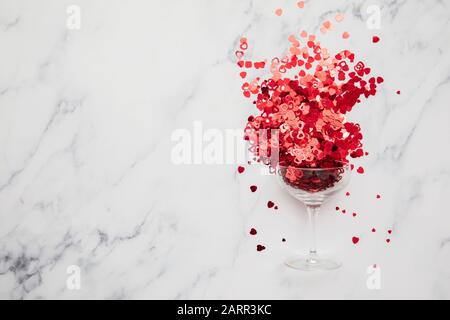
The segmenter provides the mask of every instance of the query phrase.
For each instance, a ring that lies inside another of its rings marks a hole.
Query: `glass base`
[[[342,263],[334,261],[330,259],[321,257],[316,255],[315,256],[307,255],[308,256],[294,258],[290,259],[285,262],[286,265],[294,269],[305,271],[330,270],[338,269],[342,264]]]

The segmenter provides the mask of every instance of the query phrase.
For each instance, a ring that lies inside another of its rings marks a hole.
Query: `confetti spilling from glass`
[[[258,114],[249,116],[243,138],[249,142],[251,151],[256,157],[258,162],[262,162],[274,168],[277,164],[270,161],[271,152],[278,152],[280,165],[287,166],[311,168],[323,168],[338,167],[348,162],[348,157],[356,158],[364,156],[362,145],[362,135],[358,124],[346,120],[346,115],[360,102],[362,97],[369,98],[377,93],[377,85],[384,80],[380,77],[369,77],[371,70],[364,62],[356,60],[355,54],[348,50],[344,50],[333,55],[317,41],[315,36],[302,31],[299,37],[291,34],[288,38],[291,45],[287,54],[281,57],[275,57],[269,62],[244,60],[244,52],[248,47],[247,38],[241,38],[240,45],[241,51],[237,51],[239,68],[270,69],[271,76],[265,79],[258,77],[243,83],[241,88],[244,96],[249,98],[253,97]],[[272,130],[277,130],[278,135],[271,134]],[[363,169],[359,166],[358,173],[362,173]]]
[[[355,54],[348,49],[333,53],[320,44],[316,36],[303,30],[297,34],[288,35],[289,47],[285,53],[272,59],[251,60],[245,56],[249,46],[248,38],[242,37],[239,42],[239,48],[235,53],[239,70],[239,75],[243,82],[241,87],[243,96],[252,100],[257,110],[255,114],[249,116],[244,132],[244,139],[248,141],[255,162],[267,164],[273,173],[278,164],[286,168],[282,175],[285,180],[291,182],[292,186],[313,192],[329,188],[342,177],[342,165],[349,163],[350,158],[357,158],[369,155],[363,149],[361,128],[359,124],[347,121],[347,113],[363,100],[376,95],[378,85],[385,81],[381,76],[371,76],[371,68],[356,58]],[[326,177],[310,174],[298,168],[336,168],[336,172]],[[325,20],[318,29],[325,34],[334,28],[333,23],[338,23],[344,20],[343,13],[337,13],[333,21]],[[267,208],[279,209],[273,201],[267,201]],[[277,8],[274,12],[277,17],[283,16],[283,8]],[[346,31],[340,36],[344,39],[350,39],[350,33]],[[377,44],[380,40],[379,36],[372,36],[372,42]],[[304,1],[298,1],[297,5],[301,10],[305,5]],[[355,170],[360,174],[364,174],[364,168],[360,166]],[[356,245],[360,239],[354,235],[352,242]],[[258,244],[257,251],[265,250],[265,246]],[[257,186],[250,186],[251,192],[256,192]],[[238,167],[238,173],[244,172],[245,168]],[[345,215],[346,209],[340,210]],[[353,211],[353,218],[358,214]],[[348,191],[345,196],[351,196]],[[355,167],[351,164],[351,171]],[[335,211],[340,211],[338,206]]]

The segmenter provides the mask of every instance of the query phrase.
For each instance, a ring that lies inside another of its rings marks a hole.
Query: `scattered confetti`
[[[352,236],[352,240],[353,244],[357,244],[359,241],[360,240],[359,237],[354,236],[353,238]]]
[[[400,95],[401,93],[401,91],[399,90],[395,92],[397,93],[395,94]]]
[[[373,229],[371,230],[373,233],[377,231],[376,230],[375,228],[371,228]]]
[[[380,199],[381,197],[378,193],[376,196],[377,199]]]
[[[257,186],[254,185],[250,186],[250,188],[251,192],[255,192],[257,190]]]
[[[350,196],[350,192],[346,192],[345,196],[346,194],[346,196]]]
[[[337,210],[335,211],[339,211],[339,209],[340,209],[337,205],[335,209]]]
[[[353,217],[356,217],[357,215],[356,211],[355,213],[354,211],[352,214]]]
[[[277,16],[281,16],[283,14],[283,10],[281,8],[277,8],[275,11],[275,13]]]
[[[345,32],[342,34],[342,38],[344,39],[348,39],[350,36],[349,32]]]
[[[267,248],[263,245],[258,244],[257,246],[257,250],[258,252],[262,251],[266,249]]]
[[[385,240],[387,241],[385,242],[390,243],[391,240],[389,238]]]
[[[241,79],[242,77],[244,80],[245,76],[246,78],[247,72],[244,71],[240,72]]]
[[[255,228],[251,228],[249,233],[251,234],[249,235],[256,235],[257,234],[257,230]]]
[[[364,172],[364,168],[360,166],[361,167],[358,167],[357,171],[359,174],[363,174]]]
[[[277,210],[278,210],[278,206],[275,206],[274,209]]]
[[[345,208],[344,210],[343,208],[342,213],[345,214],[346,212]]]
[[[274,202],[270,201],[268,201],[267,206],[269,208],[275,207],[274,206]]]
[[[392,233],[392,230],[390,230],[386,231],[390,234]]]
[[[304,1],[299,1],[298,3],[297,1],[297,6],[302,9],[303,7],[304,9]]]
[[[284,238],[282,238],[282,242],[286,242],[286,239]]]
[[[244,172],[245,171],[245,167],[241,166],[238,166],[238,173],[240,173],[240,174]]]
[[[338,13],[335,17],[336,22],[340,22],[344,20],[344,14],[340,13]]]
[[[374,43],[378,43],[380,40],[381,39],[377,36],[373,36],[372,38],[372,42]]]

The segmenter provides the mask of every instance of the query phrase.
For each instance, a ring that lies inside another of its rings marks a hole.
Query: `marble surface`
[[[450,299],[450,174],[449,127],[450,73],[450,2],[433,0],[339,1],[307,0],[303,11],[292,1],[241,0],[107,1],[0,0],[0,299],[240,299],[386,299],[401,298]],[[348,198],[343,193],[325,205],[319,219],[319,251],[333,253],[345,263],[341,269],[326,273],[303,273],[286,268],[282,262],[288,255],[307,250],[305,209],[277,186],[275,179],[251,165],[243,175],[236,174],[237,164],[195,165],[175,165],[171,159],[173,131],[182,128],[192,131],[194,121],[200,121],[204,129],[241,129],[253,107],[242,95],[233,53],[242,34],[248,37],[253,58],[264,58],[279,54],[287,48],[286,36],[304,29],[318,34],[321,21],[332,18],[339,10],[347,16],[330,34],[320,35],[321,43],[332,49],[350,48],[386,80],[377,96],[363,103],[351,116],[362,125],[369,156],[355,163],[366,167],[365,175],[353,175]],[[367,6],[375,4],[381,7],[381,29],[367,29]],[[68,6],[77,5],[81,11],[81,29],[68,28]],[[373,263],[379,268],[379,290],[367,285]],[[68,286],[71,265],[79,268],[80,289]],[[270,199],[280,207],[276,213],[265,206]],[[281,18],[273,14],[278,6],[286,11]],[[382,39],[376,46],[370,41],[374,33]],[[347,214],[335,213],[336,205],[347,209]],[[348,30],[352,36],[344,41],[339,35]],[[257,183],[259,190],[252,194],[247,187]],[[247,234],[251,227],[258,228],[257,237]],[[264,244],[268,249],[257,253],[256,244]],[[356,246],[351,241],[353,235],[361,239]]]

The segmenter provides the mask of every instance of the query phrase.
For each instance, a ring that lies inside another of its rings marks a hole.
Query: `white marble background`
[[[337,1],[306,0],[305,10],[298,10],[294,1],[270,0],[108,1],[0,0],[0,299],[76,299],[80,298],[167,299],[249,298],[298,299],[324,298],[353,299],[411,298],[450,299],[450,151],[448,147],[450,135],[450,2],[433,0]],[[265,58],[278,54],[287,48],[286,37],[303,29],[317,33],[321,22],[341,11],[347,16],[330,34],[320,37],[321,43],[333,49],[350,48],[386,80],[377,96],[356,109],[352,119],[361,122],[370,156],[357,162],[366,168],[366,175],[354,175],[349,189],[351,197],[340,196],[326,205],[319,219],[319,250],[336,253],[345,264],[335,272],[310,274],[287,269],[281,262],[292,253],[306,250],[306,217],[300,204],[279,189],[273,177],[260,175],[257,168],[248,168],[244,175],[236,175],[236,165],[173,165],[170,159],[172,131],[179,128],[192,129],[193,120],[201,120],[204,128],[241,128],[253,107],[240,92],[234,52],[241,34],[249,38],[252,57]],[[366,8],[373,3],[381,7],[381,30],[368,30]],[[81,30],[67,29],[67,6],[74,4],[81,8]],[[375,263],[381,268],[381,289],[368,289],[366,268]],[[82,273],[80,290],[67,288],[67,267],[78,265]],[[335,213],[335,205],[358,212],[357,217]],[[281,207],[276,213],[265,206],[270,199]],[[286,11],[281,18],[273,14],[278,6]],[[388,228],[393,228],[390,245],[385,242]],[[247,191],[251,183],[259,186],[257,194]],[[382,39],[376,46],[370,41],[374,33]],[[247,235],[251,226],[258,229],[257,237]],[[345,42],[339,36],[347,30],[352,36]],[[260,253],[255,250],[259,242],[268,248]],[[357,234],[361,241],[355,246],[350,239]]]

